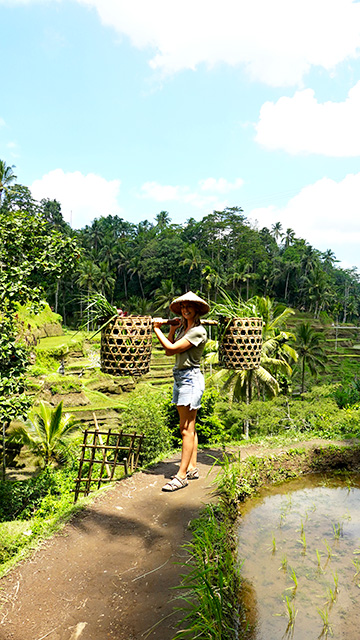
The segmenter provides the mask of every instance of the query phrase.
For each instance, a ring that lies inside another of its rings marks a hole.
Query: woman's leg
[[[180,467],[177,475],[182,478],[186,478],[186,473],[189,468],[191,469],[196,467],[197,453],[197,446],[198,440],[195,428],[195,423],[197,411],[196,409],[192,409],[188,406],[177,405],[177,409],[180,417],[180,430],[182,438],[182,451]]]

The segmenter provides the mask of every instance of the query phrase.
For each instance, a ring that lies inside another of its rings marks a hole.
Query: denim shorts
[[[180,370],[178,369],[173,369],[174,382],[172,402],[178,405],[185,406],[189,406],[191,410],[201,408],[201,401],[205,387],[204,377],[199,368],[195,367]]]

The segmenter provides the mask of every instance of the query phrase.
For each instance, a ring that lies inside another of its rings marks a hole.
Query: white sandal
[[[169,480],[162,488],[162,491],[169,492],[177,491],[178,490],[186,487],[188,484],[187,478],[183,479],[176,475],[175,475],[173,479]]]
[[[187,478],[188,480],[192,480],[199,479],[199,472],[197,467],[187,471]]]

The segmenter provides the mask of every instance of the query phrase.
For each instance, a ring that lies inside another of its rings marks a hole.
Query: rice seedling
[[[289,630],[293,630],[295,622],[295,621],[298,611],[299,610],[295,609],[295,603],[290,600],[288,596],[285,596],[284,602],[287,616],[288,618],[288,623],[286,631],[287,635],[289,631]]]
[[[356,558],[352,561],[352,562],[354,566],[356,571],[353,577],[356,578],[360,572],[360,559]]]
[[[302,545],[302,554],[305,555],[306,553],[307,545],[305,532],[303,531],[301,534],[299,541]]]
[[[329,587],[327,589],[327,598],[328,596],[327,604],[331,605],[330,606],[335,602],[337,595],[336,589],[331,589],[333,588]]]
[[[329,622],[329,612],[327,607],[322,608],[324,609],[317,608],[317,610],[320,616],[323,623],[323,628],[320,637],[327,637],[329,633],[332,634],[332,630],[331,626]]]
[[[281,561],[281,567],[279,567],[279,571],[281,568],[285,573],[287,570],[288,562],[286,554],[284,554]]]
[[[292,589],[292,596],[293,598],[295,594],[298,586],[298,581],[296,573],[294,569],[291,569],[289,576],[292,581],[293,581],[294,585],[293,587],[290,587],[285,590],[289,590]]]
[[[332,551],[326,539],[323,540],[323,541],[325,545],[327,551],[328,557],[329,560],[333,555]]]
[[[335,590],[338,594],[339,589],[338,588],[338,574],[336,570],[334,574],[333,572],[333,577]]]
[[[316,549],[316,552],[317,560],[318,569],[321,573],[321,555],[318,549]]]
[[[339,521],[339,522],[333,524],[334,539],[338,540],[339,538],[343,536],[343,523]]]
[[[272,536],[272,554],[274,555],[276,552],[277,547],[276,546],[276,540],[274,534]]]

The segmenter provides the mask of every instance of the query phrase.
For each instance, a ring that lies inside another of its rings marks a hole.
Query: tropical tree
[[[293,229],[289,228],[287,228],[285,233],[283,237],[284,237],[284,242],[285,248],[286,248],[293,244],[295,239],[295,233]]]
[[[169,306],[172,300],[181,293],[180,290],[175,287],[173,280],[169,278],[162,281],[160,287],[154,291],[155,312],[160,313],[169,312]]]
[[[141,293],[143,299],[145,297],[144,292],[142,281],[143,269],[143,262],[140,255],[134,255],[131,260],[130,263],[128,270],[130,274],[130,280],[132,279],[134,275],[137,275],[138,280],[140,287]]]
[[[189,268],[188,271],[189,275],[193,270],[199,272],[199,283],[200,293],[202,290],[202,273],[201,268],[204,261],[201,252],[195,243],[193,243],[185,247],[183,254],[183,260],[179,263],[181,267],[182,266],[186,266]]]
[[[284,236],[281,222],[277,222],[272,225],[271,232],[272,235],[276,241],[277,242]]]
[[[156,221],[156,226],[161,229],[168,226],[169,225],[171,221],[169,213],[166,211],[162,211],[158,214],[157,214],[155,219]]]
[[[307,367],[313,376],[317,374],[318,371],[325,369],[325,363],[327,358],[324,347],[324,335],[315,331],[309,322],[303,322],[298,327],[296,333],[296,347],[301,365],[301,393],[304,393],[305,389],[305,374]]]
[[[247,405],[251,402],[254,392],[258,395],[259,399],[266,394],[275,397],[280,391],[280,386],[277,377],[278,372],[290,377],[292,373],[292,363],[297,361],[297,353],[289,343],[295,336],[290,332],[286,331],[286,325],[289,318],[295,311],[283,305],[275,304],[271,299],[256,296],[244,303],[239,299],[238,303],[232,303],[228,296],[223,295],[223,303],[216,306],[215,310],[225,317],[233,318],[237,307],[237,317],[254,316],[263,318],[262,345],[260,364],[259,368],[243,370],[237,369],[231,371],[223,369],[215,373],[212,377],[212,382],[217,383],[222,382],[224,390],[230,391],[233,402],[245,401]],[[248,422],[245,420],[245,437],[248,437]]]
[[[153,311],[153,306],[151,302],[145,298],[134,295],[128,298],[127,305],[127,309],[130,313],[140,315],[151,315]]]
[[[87,305],[89,305],[91,293],[94,289],[97,290],[98,286],[100,272],[99,268],[92,260],[86,259],[80,264],[79,275],[77,281],[80,287],[86,289]],[[87,330],[90,331],[90,318],[88,312],[87,321]]]
[[[208,265],[206,265],[202,271],[202,273],[205,277],[205,280],[207,284],[208,294],[208,299],[210,300],[211,291],[214,290],[214,298],[216,302],[219,289],[223,281],[223,280],[218,270]]]
[[[27,420],[22,424],[15,427],[10,434],[9,440],[26,446],[37,456],[43,460],[45,467],[52,461],[60,460],[62,450],[68,443],[71,436],[80,429],[80,421],[75,419],[72,415],[63,413],[63,404],[61,401],[55,408],[43,403],[31,411]]]
[[[115,278],[112,276],[112,272],[107,262],[103,261],[99,263],[98,283],[98,287],[104,296],[112,294],[115,282]]]
[[[16,167],[14,165],[10,166],[6,164],[5,160],[0,160],[0,203],[1,205],[4,190],[13,182],[15,181],[17,177],[12,170]]]

